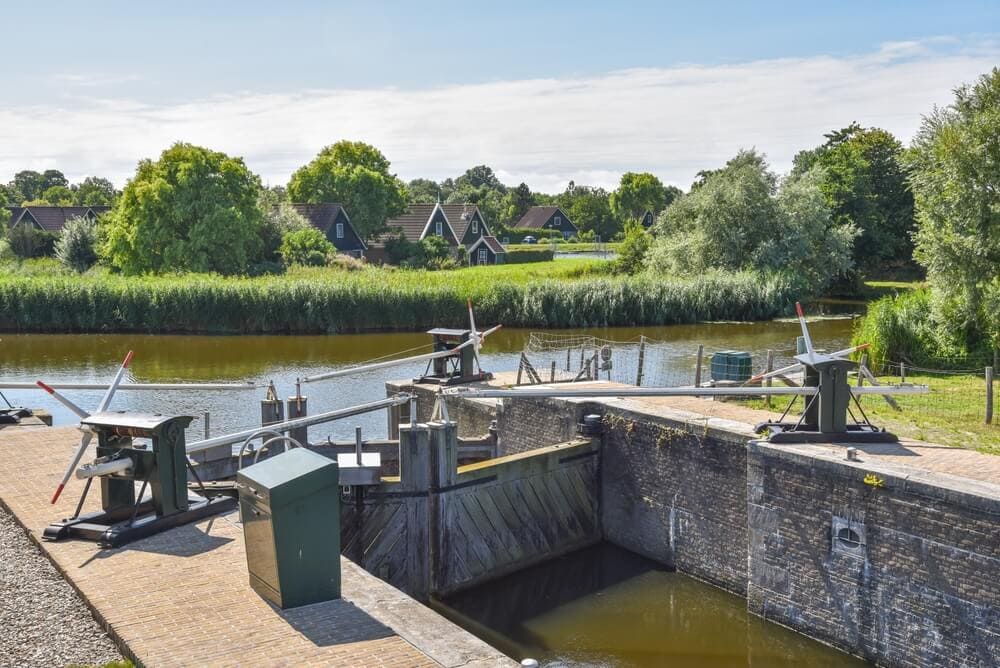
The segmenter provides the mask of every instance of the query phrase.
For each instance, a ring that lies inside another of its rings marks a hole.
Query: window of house
[[[341,239],[344,237],[344,227],[343,223],[336,223],[336,238]]]
[[[478,220],[473,220],[472,223],[472,231],[474,234],[478,234]]]
[[[561,217],[559,216],[555,216],[553,220],[553,223],[555,227],[560,227],[561,225]]]
[[[487,255],[487,250],[484,248],[480,248],[478,252],[478,258],[479,264],[486,264],[488,256]]]
[[[435,227],[436,234],[439,236],[443,236],[443,224],[441,221],[437,221]]]

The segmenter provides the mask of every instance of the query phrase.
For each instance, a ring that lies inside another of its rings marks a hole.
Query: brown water
[[[675,572],[666,571],[653,562],[607,543],[564,556],[433,604],[434,608],[513,658],[535,658],[544,666],[614,666],[644,668],[796,667],[835,668],[868,664],[778,625],[748,614],[744,599]]]
[[[21,382],[34,380],[90,382],[109,381],[128,349],[136,351],[131,373],[134,380],[149,382],[187,381],[216,382],[252,381],[262,386],[273,379],[281,396],[293,394],[295,379],[405,351],[414,354],[430,351],[430,337],[423,333],[370,333],[353,335],[293,336],[70,335],[0,334],[0,380]],[[753,323],[713,323],[659,327],[559,330],[557,334],[585,334],[618,341],[635,340],[641,335],[660,341],[668,369],[660,369],[666,376],[689,377],[699,343],[705,346],[706,354],[725,349],[749,350],[759,360],[768,348],[788,352],[800,330],[797,323],[791,320]],[[199,416],[210,411],[213,435],[259,424],[257,401],[263,398],[263,389],[249,392],[229,393],[202,391],[161,393],[119,392],[112,405],[118,409],[182,413]],[[424,362],[305,386],[302,392],[310,397],[310,412],[330,410],[384,397],[386,379],[412,378],[425,372]],[[482,354],[483,366],[491,371],[516,369],[518,357],[530,334],[529,330],[501,330],[489,338]],[[354,426],[360,424],[369,438],[385,436],[385,416],[371,413],[347,423],[333,423],[310,431],[314,441],[332,435],[337,438],[351,438]],[[810,325],[816,347],[842,348],[849,342],[852,319],[819,319]],[[54,414],[56,424],[76,424],[76,418],[42,391],[3,391],[13,404],[45,408]],[[96,406],[102,393],[78,391],[67,393],[83,407]],[[201,433],[200,421],[192,424],[192,432]]]

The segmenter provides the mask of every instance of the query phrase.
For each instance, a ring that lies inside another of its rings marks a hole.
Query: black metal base
[[[770,443],[781,444],[816,443],[893,443],[898,442],[898,437],[892,433],[863,424],[857,425],[848,425],[847,430],[842,432],[818,432],[815,425],[799,425],[787,422],[782,423],[764,422],[755,426],[755,433],[769,432],[767,439]]]
[[[151,506],[147,503],[142,504],[135,518],[122,520],[120,513],[95,512],[52,523],[43,531],[43,539],[55,541],[67,538],[77,538],[94,541],[104,548],[112,548],[215,514],[235,509],[237,505],[236,499],[218,496],[211,499],[198,498],[189,504],[188,510],[160,517],[151,512]]]
[[[434,384],[444,386],[463,384],[480,381],[487,381],[493,379],[493,374],[488,372],[481,373],[468,376],[423,376],[414,379],[413,383],[422,384]]]

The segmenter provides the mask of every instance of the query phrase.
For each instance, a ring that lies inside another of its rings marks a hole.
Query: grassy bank
[[[606,276],[607,263],[588,259],[547,263],[468,268],[450,271],[413,271],[368,267],[353,272],[323,268],[295,270],[284,276],[252,278],[225,278],[208,275],[193,275],[128,278],[105,274],[78,276],[40,273],[0,273],[0,329],[8,331],[50,332],[245,333],[310,333],[424,329],[430,326],[465,326],[465,301],[475,301],[478,322],[498,322],[510,327],[576,327],[680,324],[706,320],[760,320],[786,313],[796,294],[785,279],[754,274],[711,274],[693,279]]]

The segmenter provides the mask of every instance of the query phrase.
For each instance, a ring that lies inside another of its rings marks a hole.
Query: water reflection
[[[680,574],[664,570],[655,563],[610,544],[601,544],[520,572],[433,604],[444,614],[516,659],[532,656],[547,666],[629,666],[638,668],[670,666],[696,667],[741,666],[775,667],[782,666],[862,666],[867,664],[794,632],[748,614],[745,600]]]
[[[292,394],[296,378],[351,365],[401,351],[429,352],[431,339],[424,333],[372,333],[352,335],[306,336],[225,336],[0,334],[0,378],[9,381],[108,381],[129,348],[137,353],[131,371],[135,380],[150,382],[189,381],[211,382],[252,381],[262,385],[273,379],[282,397]],[[698,344],[703,344],[707,352],[724,349],[747,350],[759,358],[768,349],[792,350],[799,327],[794,320],[753,323],[708,323],[679,326],[564,330],[560,334],[586,334],[614,340],[635,340],[641,335],[665,342],[672,363],[683,369],[692,368]],[[234,394],[213,392],[172,392],[168,393],[120,392],[113,403],[117,409],[184,413],[199,416],[209,411],[214,434],[252,427],[259,423],[258,401],[263,391]],[[417,377],[425,371],[425,364],[417,364],[304,386],[304,393],[309,395],[311,412],[344,407],[383,397],[385,379]],[[530,334],[529,330],[501,330],[489,338],[482,357],[484,366],[492,370],[516,369],[518,357]],[[386,436],[385,415],[373,414],[313,429],[311,438],[350,438],[357,423],[372,437]],[[844,348],[851,337],[851,319],[818,319],[811,327],[817,347]],[[6,391],[13,403],[47,409],[54,414],[56,424],[76,424],[76,418],[46,394],[36,391]],[[101,392],[72,392],[72,398],[83,406],[97,406]],[[189,439],[202,430],[200,420],[192,424]]]

